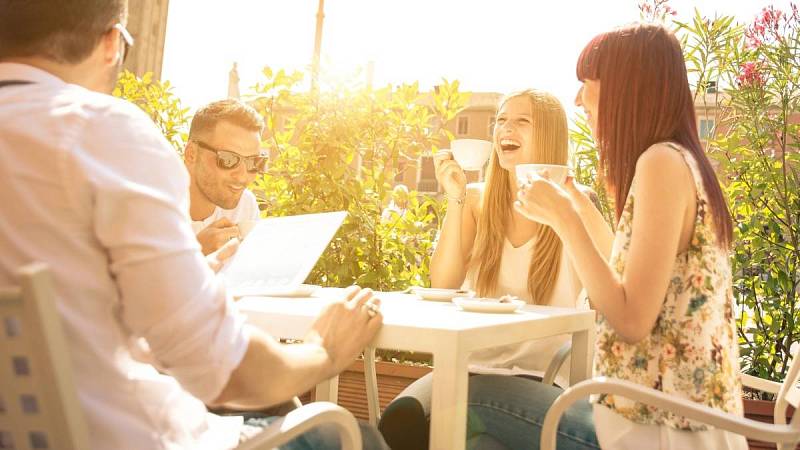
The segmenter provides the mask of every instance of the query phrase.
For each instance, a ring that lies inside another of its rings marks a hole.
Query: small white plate
[[[485,299],[466,297],[456,297],[451,300],[460,308],[465,311],[487,313],[512,313],[516,311],[526,304],[521,300],[511,300],[510,302],[502,303],[499,302],[494,299]]]
[[[302,298],[311,297],[321,286],[306,284],[302,284],[298,286],[254,288],[245,293],[233,292],[234,297],[255,296],[293,298]]]
[[[456,297],[463,297],[465,298],[475,296],[474,292],[470,290],[456,289],[428,288],[416,287],[412,287],[410,291],[425,300],[440,301],[450,301]]]

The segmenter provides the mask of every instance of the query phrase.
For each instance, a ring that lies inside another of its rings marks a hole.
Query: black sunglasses
[[[220,169],[229,170],[236,168],[243,159],[247,171],[253,173],[262,173],[265,171],[268,158],[265,152],[261,152],[259,155],[249,156],[244,156],[234,152],[215,148],[201,140],[193,139],[194,142],[201,148],[216,154],[216,164]]]
[[[123,44],[123,52],[122,61],[125,62],[129,53],[130,49],[134,44],[134,39],[125,27],[120,23],[116,23],[112,28],[119,31],[122,38]]]

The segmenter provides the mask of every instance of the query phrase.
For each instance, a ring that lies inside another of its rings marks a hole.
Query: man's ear
[[[122,44],[122,40],[119,29],[112,28],[102,36],[101,42],[100,44],[102,48],[104,61],[110,65],[117,65],[122,55],[122,49],[120,48]]]
[[[193,173],[194,167],[198,156],[196,146],[187,143],[184,149],[184,164],[188,172],[191,174]]]
[[[194,146],[193,146],[188,143],[187,143],[184,149],[184,160],[186,164],[193,163],[195,162],[196,156],[197,155]]]

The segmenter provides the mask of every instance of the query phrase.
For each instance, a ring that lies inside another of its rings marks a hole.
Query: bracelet
[[[445,196],[448,201],[448,202],[453,201],[457,204],[459,205],[463,205],[466,197],[466,195],[463,196],[459,198],[447,195]]]

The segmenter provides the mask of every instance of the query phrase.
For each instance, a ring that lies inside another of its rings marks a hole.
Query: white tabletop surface
[[[522,341],[531,337],[516,337],[514,331],[521,328],[525,336],[530,334],[530,322],[534,321],[541,327],[557,323],[564,333],[584,327],[583,323],[594,320],[594,312],[590,310],[580,311],[573,309],[544,306],[528,305],[513,313],[479,313],[463,311],[451,302],[442,302],[423,300],[414,295],[398,293],[375,293],[382,300],[381,308],[384,318],[384,326],[375,341],[375,347],[395,348],[398,341],[406,344],[401,350],[428,351],[434,342],[419,342],[423,336],[431,339],[454,334],[483,336],[482,341],[487,339],[486,330],[500,327],[504,332],[491,338],[492,346]],[[245,297],[238,301],[238,306],[261,328],[276,336],[290,338],[301,338],[308,329],[311,323],[325,304],[341,295],[342,289],[323,288],[310,298]],[[278,322],[273,321],[265,322],[259,320],[260,313],[266,316],[279,315],[283,318]],[[417,338],[409,342],[409,333]],[[486,344],[480,344],[478,348],[484,348]]]
[[[591,349],[594,336],[595,311],[528,305],[513,313],[479,313],[462,311],[453,303],[422,300],[414,295],[398,293],[378,293],[385,322],[370,347],[433,353],[434,364],[431,411],[430,449],[463,449],[465,445],[469,354],[476,350],[568,333],[572,334],[572,351],[570,378],[572,384],[589,377],[591,373]],[[277,337],[298,339],[303,337],[324,305],[342,295],[342,289],[325,288],[317,291],[312,298],[245,297],[238,301],[238,306],[247,316],[249,322]],[[366,372],[371,420],[376,418],[377,398],[374,368],[367,368]],[[317,386],[317,399],[336,401],[338,382],[334,378]]]

